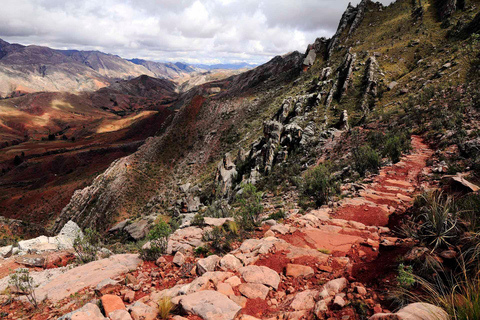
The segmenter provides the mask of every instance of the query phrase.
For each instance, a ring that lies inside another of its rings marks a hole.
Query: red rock
[[[329,266],[325,265],[322,265],[317,268],[322,271],[331,273],[333,270],[333,268]]]
[[[295,278],[300,277],[308,278],[314,275],[314,271],[311,267],[297,264],[287,264],[286,269],[286,274],[287,276],[291,276]]]
[[[105,314],[108,316],[112,311],[117,310],[126,310],[125,306],[122,300],[119,296],[108,294],[101,297],[102,304],[105,311]]]

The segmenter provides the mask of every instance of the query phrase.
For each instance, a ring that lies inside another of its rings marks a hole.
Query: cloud
[[[9,42],[43,45],[61,49],[69,49],[98,50],[128,58],[136,57],[160,61],[183,61],[191,63],[246,61],[261,64],[276,55],[280,55],[295,50],[303,51],[318,36],[332,36],[349,1],[341,0],[177,0],[2,0],[2,8],[0,12],[0,37]]]

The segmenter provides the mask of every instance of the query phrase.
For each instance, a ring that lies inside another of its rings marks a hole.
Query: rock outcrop
[[[370,110],[370,102],[377,96],[378,78],[378,71],[379,67],[375,57],[373,56],[368,58],[366,65],[364,79],[364,86],[363,97],[361,101],[361,109],[364,113],[368,113]]]
[[[364,18],[365,8],[369,0],[362,0],[355,8],[349,3],[346,9],[341,18],[336,32],[329,42],[328,49],[328,58],[332,55],[334,50],[337,48],[340,41],[340,38],[343,33],[348,27],[350,24],[350,28],[348,30],[349,37],[358,27]]]
[[[465,7],[465,0],[434,0],[434,4],[436,8],[438,16],[441,21],[443,21],[447,19],[457,10],[463,10]]]

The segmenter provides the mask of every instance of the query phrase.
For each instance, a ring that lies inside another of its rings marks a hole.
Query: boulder
[[[136,240],[140,240],[144,238],[146,235],[148,231],[149,222],[144,219],[142,219],[129,225],[124,228],[124,229],[132,238]]]
[[[295,278],[299,277],[308,278],[314,275],[314,271],[312,267],[296,264],[287,264],[286,269],[286,274],[287,276],[291,276]]]
[[[317,317],[318,319],[322,319],[324,315],[328,310],[328,306],[326,301],[322,299],[322,300],[317,301],[314,307],[314,313]]]
[[[334,299],[333,306],[339,309],[343,308],[346,304],[346,303],[342,296],[340,295],[336,295]]]
[[[132,320],[131,316],[130,315],[127,310],[121,310],[119,309],[114,311],[109,314],[109,318],[112,320]]]
[[[337,279],[331,280],[324,285],[324,289],[329,293],[333,293],[333,295],[335,295],[341,292],[347,287],[347,283],[348,283],[346,278],[342,277]]]
[[[228,254],[226,255],[220,259],[220,268],[225,271],[229,270],[234,271],[238,271],[243,265],[241,261],[233,255],[232,254]]]
[[[316,57],[316,53],[314,49],[310,49],[308,53],[303,62],[303,65],[308,66],[312,66],[314,64]]]
[[[177,251],[173,259],[173,263],[177,265],[178,266],[182,266],[185,262],[185,258],[184,254],[179,251]]]
[[[86,287],[94,287],[104,280],[110,278],[114,278],[126,273],[137,268],[142,263],[137,254],[122,254],[112,256],[109,258],[96,261],[71,269],[63,273],[49,279],[38,287],[35,291],[37,298],[41,301],[47,297],[51,302],[56,302],[70,296]]]
[[[79,309],[71,312],[57,319],[60,320],[106,320],[108,319],[104,317],[99,308],[96,304],[92,303],[88,303]]]
[[[269,268],[264,266],[259,266],[252,265],[240,268],[239,271],[242,277],[246,282],[251,283],[257,283],[266,285],[271,287],[277,290],[280,282],[280,278],[277,272]]]
[[[249,299],[254,299],[259,298],[263,300],[266,299],[267,296],[269,292],[269,288],[266,286],[262,284],[254,283],[241,283],[238,288],[241,294],[248,298]]]
[[[132,305],[129,308],[130,313],[133,320],[156,320],[157,318],[158,313],[158,309],[145,304],[141,302],[137,301]]]
[[[211,272],[216,270],[215,269],[220,260],[220,257],[216,255],[212,255],[205,258],[201,259],[197,261],[197,271],[198,275],[202,275],[207,272]]]
[[[391,90],[399,84],[395,81],[390,82],[387,86],[388,90]]]
[[[225,280],[225,283],[227,283],[231,285],[232,287],[236,287],[240,285],[241,283],[241,281],[239,277],[238,276],[234,276],[232,277],[231,277]]]
[[[122,300],[119,296],[115,295],[107,294],[101,297],[101,299],[102,305],[106,315],[109,316],[111,312],[115,311],[116,310],[126,310],[125,306]]]
[[[396,313],[400,319],[419,320],[448,320],[449,318],[448,314],[441,308],[437,306],[431,304],[425,303],[412,303],[401,309]]]
[[[311,310],[315,305],[315,300],[317,299],[318,295],[318,291],[316,290],[306,290],[296,294],[293,300],[290,305],[290,307],[297,311],[300,310]]]
[[[95,288],[96,291],[99,292],[104,295],[109,293],[115,290],[119,285],[119,283],[109,278],[107,278],[99,283]]]
[[[130,222],[130,219],[126,219],[118,223],[108,230],[109,233],[114,233],[118,231],[122,231],[126,225]]]
[[[368,319],[372,320],[446,320],[450,319],[447,313],[441,308],[431,304],[420,302],[418,303],[412,303],[401,309],[396,313],[379,313],[375,314]]]
[[[234,320],[241,309],[241,307],[226,296],[216,291],[207,290],[207,291],[196,292],[185,296],[180,296],[179,304],[185,312],[199,316],[205,320]]]
[[[216,290],[221,293],[227,296],[234,295],[236,295],[235,294],[233,290],[231,285],[230,284],[221,282],[222,283],[218,283],[217,287],[216,285]]]
[[[276,224],[270,228],[271,231],[279,233],[283,235],[289,232],[289,227],[285,225],[281,224]]]
[[[36,254],[26,254],[28,255],[19,256],[15,257],[15,262],[26,266],[35,267],[44,267],[46,262],[46,260],[44,256]]]

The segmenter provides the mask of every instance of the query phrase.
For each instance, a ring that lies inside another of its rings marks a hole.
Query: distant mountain
[[[247,68],[250,69],[255,67],[259,65],[257,64],[252,64],[245,62],[240,62],[242,63],[226,64],[214,64],[210,65],[204,64],[194,64],[194,66],[203,69],[207,70],[222,69],[234,70]]]
[[[144,75],[172,80],[185,77],[192,73],[205,70],[181,63],[160,63],[137,59],[129,61],[118,56],[97,51],[59,50],[41,46],[32,45],[26,46],[18,44],[11,44],[0,39],[0,97],[11,96],[25,93],[43,91],[64,91],[68,92],[93,91],[111,84],[118,80],[125,80]]]
[[[166,63],[156,62],[140,59],[132,59],[127,61],[129,61],[133,63],[144,67],[154,74],[155,77],[173,79],[183,77],[191,73],[198,72],[205,72],[206,70],[202,68],[197,67],[179,62],[173,63]]]

